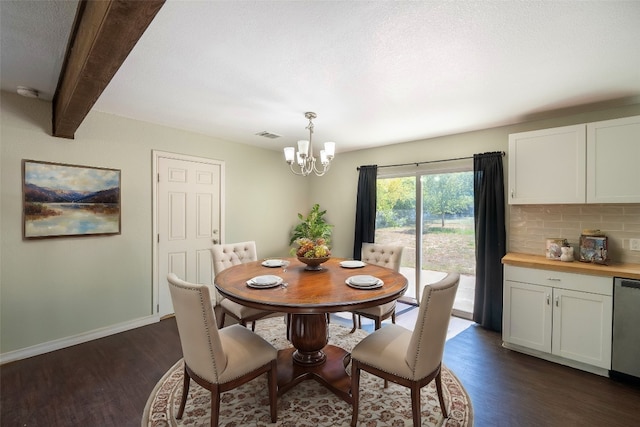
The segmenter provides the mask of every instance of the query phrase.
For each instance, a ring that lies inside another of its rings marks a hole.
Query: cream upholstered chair
[[[449,321],[460,277],[458,273],[450,273],[438,282],[425,287],[413,333],[399,325],[389,325],[375,331],[366,337],[355,346],[351,354],[352,371],[351,380],[351,389],[353,400],[352,427],[356,425],[358,416],[360,371],[364,370],[385,379],[410,388],[411,392],[413,423],[416,427],[421,425],[420,390],[434,379],[441,409],[444,417],[448,416],[442,392],[441,377],[441,364]]]
[[[272,345],[256,334],[239,325],[233,325],[219,330],[216,326],[216,320],[210,300],[209,288],[205,285],[191,284],[180,279],[172,273],[167,276],[180,338],[184,361],[184,377],[181,403],[176,418],[181,419],[185,409],[191,377],[201,386],[211,392],[211,426],[218,426],[221,393],[237,387],[267,372],[271,422],[277,422],[277,351]]]
[[[366,263],[378,265],[392,269],[397,272],[399,272],[403,250],[403,246],[398,246],[368,243],[363,243],[361,251],[361,260]],[[375,321],[375,330],[379,329],[383,320],[391,317],[392,323],[395,323],[396,317],[395,318],[396,300],[381,305],[352,312],[353,323],[352,334],[359,327],[361,327],[361,317],[369,318]]]
[[[214,275],[218,274],[225,269],[232,266],[253,261],[257,261],[257,256],[256,245],[254,241],[243,242],[228,244],[216,244],[211,249]],[[252,331],[255,331],[255,321],[266,316],[274,314],[273,312],[255,309],[239,304],[221,296],[216,289],[216,302],[221,306],[220,327],[224,327],[225,317],[227,314],[236,319],[241,325],[246,326],[247,322],[252,322]]]

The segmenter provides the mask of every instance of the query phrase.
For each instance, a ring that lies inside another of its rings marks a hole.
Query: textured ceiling
[[[373,1],[167,1],[95,105],[95,110],[207,134],[221,139],[279,150],[306,137],[304,111],[316,111],[315,142],[331,140],[337,143],[337,152],[409,141],[520,122],[578,106],[605,104],[611,106],[640,102],[640,1],[528,1],[498,2],[468,1],[391,2]],[[14,92],[17,85],[34,86],[47,100],[53,97],[77,3],[70,1],[5,1],[0,1],[1,89]],[[274,140],[254,135],[263,130],[283,136]]]

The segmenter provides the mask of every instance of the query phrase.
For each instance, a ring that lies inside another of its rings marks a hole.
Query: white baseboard
[[[159,322],[160,319],[158,315],[152,315],[126,322],[97,329],[80,334],[51,341],[25,348],[0,354],[0,365],[11,362],[43,354],[75,345],[87,342],[151,324]]]

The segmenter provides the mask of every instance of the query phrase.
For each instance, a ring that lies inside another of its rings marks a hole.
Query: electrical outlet
[[[640,239],[629,239],[630,243],[630,250],[633,251],[640,251]]]

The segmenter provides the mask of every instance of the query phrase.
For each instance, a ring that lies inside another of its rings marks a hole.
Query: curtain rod
[[[460,160],[473,159],[475,156],[468,156],[466,157],[460,157],[456,158],[446,159],[427,161],[407,163],[399,164],[386,165],[382,165],[376,166],[379,168],[395,167],[415,165],[417,167],[420,165],[425,164],[445,162],[452,161]],[[501,154],[503,158],[506,154],[503,150]],[[360,170],[360,167],[357,167],[357,170]]]

